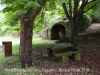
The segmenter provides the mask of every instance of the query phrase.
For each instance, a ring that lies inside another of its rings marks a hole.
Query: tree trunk
[[[75,12],[74,14],[74,16],[72,16],[73,14],[72,14],[72,7],[71,7],[71,2],[69,2],[69,7],[70,7],[70,9],[68,13],[68,9],[66,8],[66,4],[65,3],[62,3],[62,4],[64,11],[65,12],[66,16],[69,20],[71,25],[71,44],[75,45],[76,47],[78,43],[78,18],[79,18],[79,15],[75,13],[77,12],[77,7],[74,10],[76,11],[74,11]],[[71,12],[69,13],[69,12]],[[77,4],[76,5],[77,5]]]
[[[33,21],[28,19],[30,18],[26,15],[28,14],[24,14],[20,16],[21,24],[20,38],[20,57],[22,68],[29,67],[27,66],[32,66],[32,41],[33,27]]]
[[[21,30],[20,33],[20,59],[22,67],[23,68],[27,67],[32,66],[32,41],[33,27],[33,23],[35,18],[39,13],[44,5],[46,4],[47,0],[40,0],[39,4],[41,5],[37,7],[33,10],[31,9],[30,8],[29,13],[28,11],[25,15],[24,13],[20,15]]]
[[[71,44],[75,45],[77,48],[78,44],[78,19],[73,19],[73,23],[71,23]]]

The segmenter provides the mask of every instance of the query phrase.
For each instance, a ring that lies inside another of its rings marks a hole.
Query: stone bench
[[[75,46],[69,43],[59,43],[57,44],[51,48],[51,49],[53,53],[61,53],[71,51],[75,51]]]
[[[69,56],[75,55],[74,56],[74,60],[77,61],[81,60],[81,51],[68,51],[70,52],[58,53],[54,53],[54,56],[57,58],[59,58],[59,61],[63,63],[68,63],[69,61]]]
[[[59,43],[50,49],[52,50],[54,56],[57,58],[59,58],[59,62],[60,61],[63,63],[68,63],[69,61],[69,56],[73,56],[72,55],[74,56],[74,60],[78,61],[79,60],[81,59],[81,49],[79,48],[75,48],[75,46],[69,43]]]
[[[50,59],[52,57],[60,59],[58,60],[61,61],[63,63],[68,63],[69,59],[69,55],[70,56],[74,55],[74,58],[76,61],[81,59],[81,51],[78,47],[76,50],[75,46],[69,43],[59,43],[55,44],[52,48],[47,48],[42,51],[42,57],[44,61],[45,59],[45,61]]]
[[[42,52],[42,59],[45,61],[49,60],[52,55],[53,57],[52,53],[51,48],[45,48],[47,49],[43,49]]]

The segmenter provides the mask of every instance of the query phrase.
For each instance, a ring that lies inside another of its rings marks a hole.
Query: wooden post
[[[6,41],[8,42],[2,42],[4,54],[5,58],[7,56],[12,56],[12,42],[10,41]]]

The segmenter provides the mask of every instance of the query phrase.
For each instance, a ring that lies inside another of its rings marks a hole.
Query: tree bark
[[[30,21],[28,16],[25,14],[24,14],[20,16],[21,24],[20,38],[20,61],[21,59],[22,68],[29,67],[27,66],[32,66],[32,41],[33,27],[33,21]]]
[[[23,68],[27,67],[32,66],[32,42],[33,28],[33,23],[35,18],[39,13],[44,5],[46,4],[47,0],[40,0],[39,4],[41,5],[37,7],[33,10],[31,8],[26,14],[24,13],[21,14],[20,17],[21,28],[20,35],[20,59],[22,67]]]
[[[91,0],[92,1],[85,0],[81,0],[83,1],[79,0],[72,0],[74,1],[70,0],[68,1],[69,3],[69,10],[66,6],[66,3],[62,3],[62,6],[64,10],[66,16],[69,20],[71,25],[71,44],[75,45],[77,48],[78,44],[78,30],[79,32],[78,28],[79,26],[78,27],[80,19],[83,15],[84,13],[88,11],[95,6],[100,3],[100,1],[98,0],[99,1]],[[96,2],[94,4],[90,6],[87,10],[84,10],[87,4],[88,6],[89,3],[93,3],[91,2]],[[80,6],[80,1],[81,1],[81,5]],[[73,6],[73,4],[74,4],[74,5]],[[72,10],[73,10],[73,11],[72,12]]]
[[[78,44],[78,26],[79,28],[78,24],[78,20],[77,19],[73,19],[73,23],[71,23],[71,44],[75,45],[77,48]]]
[[[70,14],[69,14],[65,4],[66,3],[62,3],[62,4],[66,17],[69,19],[71,27],[71,44],[75,45],[76,47],[78,44],[78,20],[79,16],[78,18],[77,14],[75,10],[74,16],[73,18],[72,13],[71,9],[72,11],[71,6],[71,2],[69,3],[70,7]]]

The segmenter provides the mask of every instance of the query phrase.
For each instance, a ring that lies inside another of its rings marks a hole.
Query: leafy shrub
[[[20,30],[20,26],[18,25],[12,26],[6,25],[4,25],[0,27],[0,35],[9,35],[18,34]]]
[[[93,16],[92,14],[91,19],[92,17],[92,22],[95,23],[100,23],[100,15],[96,16]]]
[[[86,30],[84,29],[86,29],[90,26],[91,22],[91,19],[89,15],[85,14],[86,15],[82,15],[84,16],[80,19],[79,24],[79,32],[82,32]]]

